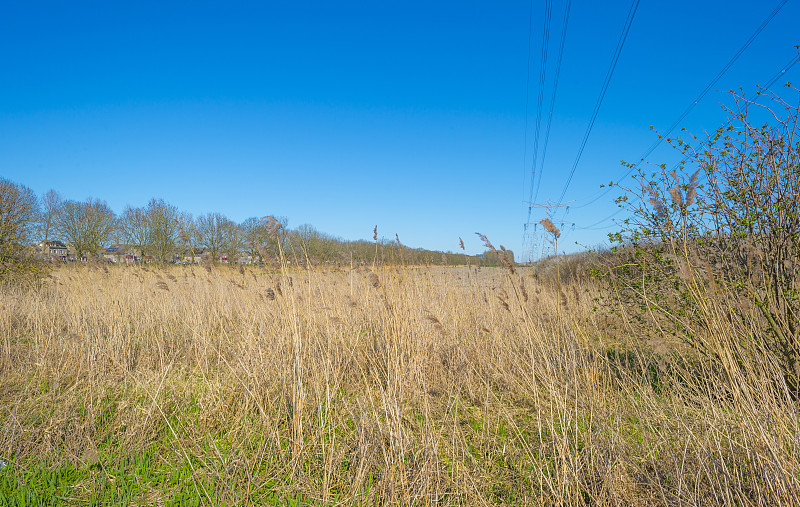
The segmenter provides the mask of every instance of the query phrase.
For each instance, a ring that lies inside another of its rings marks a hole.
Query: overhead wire
[[[545,163],[547,149],[550,133],[555,103],[558,87],[559,79],[565,44],[567,30],[571,6],[571,0],[567,0],[562,25],[561,36],[558,53],[555,75],[552,92],[547,123],[542,151],[541,161],[539,170],[537,174],[537,180],[534,194],[532,199],[529,199],[530,202],[536,202],[540,188],[542,175]]]
[[[547,0],[545,4],[545,10],[544,25],[542,35],[541,55],[540,64],[539,81],[534,139],[533,158],[531,168],[531,176],[529,198],[533,191],[533,187],[535,179],[535,169],[537,164],[541,122],[542,107],[544,95],[544,90],[546,82],[546,76],[547,58],[549,51],[550,30],[552,9],[552,0]],[[527,217],[524,226],[525,233],[527,228],[530,221],[531,209],[529,206]],[[529,42],[529,55],[530,53],[530,40]],[[526,238],[523,237],[523,243]]]
[[[525,183],[527,172],[527,142],[528,128],[529,106],[530,73],[532,32],[533,14],[533,0],[530,0],[529,23],[528,50],[527,61],[526,84],[525,109],[524,137],[523,170],[523,199],[525,194]]]
[[[768,90],[797,63],[800,62],[800,54],[796,55],[765,83],[766,84],[758,88],[762,90]],[[572,206],[572,209],[587,207],[587,205],[597,201],[597,200],[611,191],[613,187],[609,187],[600,195],[588,203],[580,206]],[[622,210],[618,210],[618,211],[591,225],[592,226],[577,228],[580,229],[588,229],[612,218]],[[761,92],[758,91],[751,95],[751,96],[748,100],[755,100]],[[729,119],[719,127],[724,129],[732,121]],[[702,143],[694,150],[696,151],[700,150],[704,144]],[[635,167],[629,170],[625,176],[629,175]],[[680,165],[679,162],[676,167]]]
[[[527,58],[526,87],[525,110],[524,144],[523,163],[522,171],[523,175],[522,185],[523,199],[525,195],[525,183],[527,172],[527,143],[528,127],[529,107],[530,73],[532,32],[533,18],[533,0],[530,0],[529,17],[528,53]],[[523,225],[523,235],[522,242],[524,251],[527,234],[529,217]]]
[[[562,202],[572,180],[576,169],[579,163],[598,114],[620,56],[632,24],[634,17],[639,5],[640,0],[633,0],[624,26],[613,57],[605,78],[602,88],[580,146],[578,153],[570,171],[569,175],[559,198],[557,202]]]
[[[535,173],[538,160],[538,151],[539,145],[542,110],[546,80],[547,59],[549,52],[549,44],[552,9],[552,0],[547,0],[545,4],[545,12],[541,53],[539,83],[534,143],[533,158],[531,168],[531,191],[533,188],[533,181],[535,177]]]
[[[606,227],[597,228],[597,226],[609,220],[622,212],[626,208],[620,208],[610,215],[600,220],[599,220],[588,226],[582,227],[576,227],[577,230],[599,230],[607,228],[613,226],[613,224]]]
[[[789,0],[781,0],[778,4],[756,30],[739,49],[727,63],[706,86],[701,92],[682,113],[670,126],[666,132],[659,136],[657,140],[643,153],[636,164],[628,169],[617,181],[624,179],[632,173],[673,131],[687,116],[708,93],[721,78],[730,68]],[[571,209],[579,209],[590,205],[606,195],[611,191],[611,187],[608,188],[584,204],[577,206],[572,206]],[[774,77],[769,86],[784,73],[789,68],[797,62],[797,58],[794,58],[788,65]],[[563,200],[563,195],[559,200]]]
[[[529,200],[533,192],[534,184],[536,177],[535,171],[538,159],[538,150],[540,134],[541,118],[546,78],[547,59],[549,46],[550,30],[552,7],[552,0],[547,0],[545,10],[540,65],[538,93],[534,140],[533,159],[531,166],[531,176],[529,196]]]

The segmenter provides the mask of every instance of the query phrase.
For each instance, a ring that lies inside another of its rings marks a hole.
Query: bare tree
[[[191,213],[183,212],[178,216],[178,240],[183,249],[188,251],[191,257],[192,264],[195,262],[196,252],[195,248],[198,243],[197,236],[197,229],[196,222]]]
[[[289,247],[282,242],[288,241],[288,234],[278,234],[278,231],[286,231],[288,224],[288,218],[283,216],[268,216],[261,219],[257,220],[261,228],[256,230],[255,234],[249,236],[248,239],[257,248],[259,260],[263,262],[267,260],[277,260],[280,256],[280,251],[282,247]],[[268,257],[271,259],[264,259]]]
[[[150,254],[151,241],[148,214],[146,210],[142,208],[134,208],[127,206],[124,210],[119,220],[119,229],[124,240],[138,250],[140,255],[143,257]]]
[[[167,262],[173,259],[178,245],[180,231],[179,222],[179,213],[177,208],[160,199],[152,199],[146,209],[150,235],[151,254],[158,262]]]
[[[331,237],[319,231],[309,224],[302,224],[295,230],[299,246],[306,260],[310,262],[315,262],[328,260],[338,255],[336,247],[333,243]]]
[[[219,213],[209,213],[198,217],[196,224],[196,229],[198,245],[207,250],[211,257],[213,263],[218,262],[220,255],[226,252],[230,236],[232,222],[226,217]]]
[[[226,224],[226,232],[225,230],[226,240],[224,250],[225,254],[227,254],[229,262],[234,262],[238,261],[241,255],[245,252],[246,248],[243,231],[239,225],[232,221],[228,221]]]
[[[83,202],[71,200],[64,202],[55,220],[55,230],[75,248],[78,257],[96,255],[111,236],[116,225],[116,216],[104,201],[91,198]]]
[[[181,231],[180,216],[177,208],[160,199],[152,199],[145,208],[133,208],[129,206],[125,208],[119,222],[119,228],[125,240],[139,250],[142,257],[149,256],[160,262],[167,262],[173,259],[177,249]]]
[[[243,247],[245,252],[251,256],[252,261],[265,262],[262,253],[263,248],[270,240],[270,235],[268,229],[262,221],[255,217],[251,217],[244,221],[239,227],[242,235]]]
[[[24,251],[25,244],[31,240],[35,231],[39,213],[38,201],[34,192],[30,189],[24,186],[16,184],[8,180],[0,178],[0,261],[4,262],[10,259],[18,258]]]
[[[46,242],[51,238],[51,234],[55,220],[62,202],[62,198],[55,190],[51,189],[41,197],[40,230],[44,241]]]

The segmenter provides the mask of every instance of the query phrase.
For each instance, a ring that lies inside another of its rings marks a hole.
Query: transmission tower
[[[543,257],[545,245],[544,231],[539,232],[539,220],[524,223],[523,254],[527,254],[527,259],[530,261],[535,258],[539,259]],[[525,201],[528,205],[529,211],[534,208],[547,210],[545,212],[546,218],[550,219],[560,230],[566,226],[570,226],[574,227],[575,224],[570,222],[557,222],[553,221],[553,213],[555,209],[562,208],[569,208],[574,201],[564,202],[554,202],[550,200],[542,203],[536,203]],[[541,249],[539,255],[535,255],[540,246]]]

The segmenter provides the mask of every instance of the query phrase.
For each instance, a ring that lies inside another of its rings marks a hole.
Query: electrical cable
[[[527,58],[526,89],[525,105],[524,142],[523,165],[523,198],[524,198],[525,177],[527,173],[527,140],[528,128],[529,106],[529,96],[530,74],[531,51],[532,33],[533,9],[533,0],[530,1],[529,22],[528,53]]]
[[[796,64],[800,61],[800,54],[796,55],[774,75],[764,86],[759,88],[765,90],[769,90],[774,83],[783,76]],[[622,208],[612,214],[589,226],[577,228],[583,230],[588,230],[595,226],[612,218],[621,212]],[[601,192],[603,193],[587,204],[575,207],[574,205],[572,209],[584,207],[596,201],[601,197],[611,191],[611,187]],[[748,100],[755,100],[760,92],[755,92]],[[725,128],[732,121],[729,119],[719,128]],[[696,151],[702,148],[703,144],[702,142],[695,150]],[[676,169],[681,163],[679,162],[672,170]],[[625,175],[629,175],[633,168]]]
[[[789,0],[782,0],[775,8],[722,69],[672,124],[667,131],[656,140],[642,155],[637,163],[616,180],[619,181],[630,175],[672,132],[677,127],[738,59],[749,46],[788,1]],[[579,209],[590,205],[610,192],[611,188],[608,188],[584,204],[571,207],[574,209]],[[795,57],[770,82],[767,88],[776,80],[797,62],[797,57]],[[559,200],[563,200],[563,193]]]
[[[599,230],[607,228],[613,226],[613,224],[606,227],[595,228],[595,227],[621,213],[626,208],[619,208],[617,211],[606,217],[588,226],[584,227],[577,227],[576,230]]]
[[[619,40],[599,96],[591,117],[589,124],[585,133],[575,160],[570,171],[569,176],[565,185],[557,202],[562,202],[573,177],[591,132],[600,108],[607,91],[610,81],[618,62],[623,47],[628,35],[634,17],[639,5],[640,0],[633,0],[628,15],[627,19]]]
[[[550,103],[548,120],[543,145],[541,162],[539,170],[534,194],[532,199],[529,199],[530,202],[536,202],[540,188],[542,175],[544,167],[553,116],[554,107],[556,98],[563,55],[571,5],[571,0],[567,0],[562,27],[560,43],[552,94]]]
[[[522,174],[523,178],[522,183],[523,200],[525,196],[525,183],[527,171],[527,144],[528,128],[529,106],[530,71],[533,14],[533,0],[530,0],[529,17],[529,26],[528,49],[527,61],[526,84],[525,114],[524,141],[524,146]],[[523,252],[525,249],[528,227],[529,217],[523,225],[523,236],[522,238]],[[530,209],[528,214],[530,215]]]
[[[533,189],[533,181],[535,178],[535,173],[538,160],[538,151],[539,145],[542,110],[546,80],[547,59],[549,51],[550,30],[552,9],[552,0],[547,0],[545,6],[545,14],[543,32],[538,96],[537,103],[536,124],[535,129],[533,159],[531,169],[531,192]]]
[[[551,17],[552,9],[552,0],[547,0],[545,7],[545,12],[541,53],[537,107],[534,141],[533,158],[531,169],[531,176],[529,196],[533,193],[533,188],[535,179],[535,169],[537,164],[541,122],[542,106],[544,95],[544,89],[546,81],[546,70],[549,45]],[[524,226],[525,233],[530,220],[531,210],[529,206],[527,217]],[[529,42],[529,54],[530,52],[530,40]]]
[[[800,54],[795,56],[785,65],[761,88],[764,90],[769,90],[774,83],[783,76],[796,64],[800,61]],[[610,192],[613,187],[610,187],[600,192],[600,194],[585,204],[578,206],[572,206],[573,209],[583,208],[595,202]],[[636,166],[630,168],[620,179],[620,180],[630,175],[639,164],[637,162]],[[756,92],[751,96],[749,100],[755,100],[760,92]],[[729,119],[719,128],[724,128],[732,121]],[[702,142],[696,149],[698,151],[703,145]],[[610,216],[602,220],[604,221],[612,217]],[[676,166],[680,165],[679,162]]]

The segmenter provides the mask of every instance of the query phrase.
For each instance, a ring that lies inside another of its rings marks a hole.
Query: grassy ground
[[[54,270],[41,290],[3,289],[0,293],[0,460],[0,505],[242,505],[504,504],[677,505],[800,503],[800,436],[797,404],[778,389],[780,376],[767,365],[754,371],[732,364],[709,365],[662,336],[639,336],[621,317],[594,311],[596,288],[590,280],[559,289],[537,281],[532,271],[465,268],[437,269],[393,268],[273,273],[260,269],[177,267],[156,269],[81,264]]]

